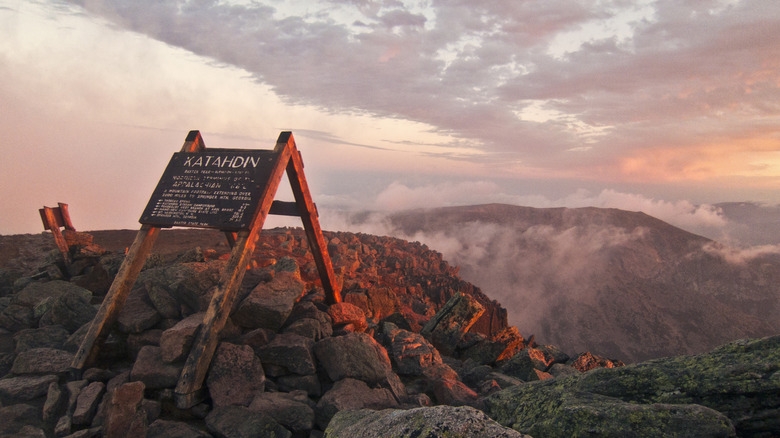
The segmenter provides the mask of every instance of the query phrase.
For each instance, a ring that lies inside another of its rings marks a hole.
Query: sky
[[[200,130],[207,147],[272,149],[281,130],[291,130],[306,165],[306,175],[325,230],[344,226],[335,212],[358,210],[394,211],[409,208],[500,202],[538,207],[591,206],[640,210],[682,227],[720,224],[724,219],[713,203],[743,201],[780,205],[780,2],[765,0],[442,1],[366,0],[306,1],[0,0],[0,234],[37,233],[42,230],[37,209],[65,201],[78,230],[139,228],[138,220],[172,153],[178,151],[189,129]],[[288,186],[281,188],[278,199],[291,199]]]

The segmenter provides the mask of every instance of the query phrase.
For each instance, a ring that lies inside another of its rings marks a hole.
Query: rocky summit
[[[467,282],[436,252],[419,243],[364,234],[326,232],[327,246],[343,295],[343,302],[327,306],[315,265],[302,229],[276,229],[263,231],[205,379],[206,400],[190,409],[178,409],[173,402],[173,391],[225,265],[229,250],[218,233],[201,230],[162,231],[158,249],[147,261],[95,363],[77,379],[68,371],[73,357],[123,258],[127,240],[112,232],[96,232],[71,252],[71,263],[66,266],[46,235],[0,237],[0,436],[49,437],[394,437],[725,436],[773,437],[780,434],[780,336],[733,342],[701,355],[666,358],[625,366],[620,360],[585,352],[567,352],[522,334],[507,322],[506,309]]]

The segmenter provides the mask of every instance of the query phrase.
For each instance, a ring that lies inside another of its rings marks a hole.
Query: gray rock
[[[72,418],[73,425],[87,425],[91,424],[99,403],[105,391],[105,384],[101,382],[93,382],[80,391]]]
[[[66,400],[65,393],[57,382],[51,382],[48,389],[46,399],[42,410],[43,420],[48,423],[53,422],[61,413],[63,409],[65,400]]]
[[[307,431],[314,427],[315,414],[313,409],[309,406],[307,394],[301,390],[294,393],[283,393],[279,392],[271,393],[262,393],[256,395],[249,407],[252,410],[265,413],[270,416],[276,421],[283,426],[294,433]]]
[[[258,349],[258,355],[264,365],[275,365],[282,368],[288,372],[284,374],[294,373],[300,375],[311,375],[316,373],[316,367],[312,352],[314,342],[311,338],[304,337],[294,333],[282,333],[277,335],[266,345]]]
[[[538,371],[546,372],[547,368],[547,364],[533,356],[530,349],[527,348],[520,351],[507,361],[502,364],[499,369],[502,373],[519,379],[525,381],[533,381],[540,380],[540,375]]]
[[[21,330],[14,335],[15,351],[17,353],[23,352],[31,349],[44,347],[49,348],[62,348],[70,335],[69,331],[61,326],[52,325],[45,327]]]
[[[484,437],[515,438],[529,437],[511,429],[502,426],[480,411],[470,407],[435,406],[403,410],[388,409],[379,411],[368,410],[348,411],[341,411],[334,416],[325,431],[325,437],[330,438],[350,437],[373,438],[395,437],[400,438],[436,438],[444,436],[456,438],[480,438]]]
[[[149,425],[147,432],[146,438],[211,438],[210,434],[184,422],[159,419]]]
[[[89,383],[85,380],[80,380],[76,381],[71,381],[66,383],[65,385],[67,396],[66,406],[65,410],[65,414],[68,418],[68,427],[70,427],[73,414],[76,408],[78,401],[78,397],[80,393]]]
[[[205,311],[208,304],[208,292],[219,282],[220,274],[226,264],[222,261],[200,263],[178,263],[168,266],[152,268],[142,271],[136,283],[149,289],[161,288],[151,293],[165,291],[178,303],[180,313],[186,315],[201,311]],[[160,306],[164,314],[173,313],[172,303],[160,295],[155,297],[154,306]]]
[[[154,326],[156,324],[161,321],[162,317],[157,311],[151,303],[144,288],[136,286],[129,294],[124,305],[120,311],[117,320],[118,326],[121,331],[125,333],[139,333]]]
[[[66,372],[71,365],[74,355],[64,350],[49,348],[35,348],[23,352],[17,355],[12,367],[12,372],[17,375],[26,374],[56,374]]]
[[[39,310],[40,305],[35,308],[35,312],[41,314],[38,325],[42,327],[55,325],[63,327],[70,332],[76,331],[79,327],[92,321],[98,310],[91,303],[91,292],[80,287],[81,291],[75,291],[71,290],[65,291],[59,295],[46,300],[47,305],[45,310]]]
[[[292,374],[290,375],[280,376],[275,379],[279,390],[281,391],[290,392],[297,390],[305,391],[310,397],[320,397],[322,393],[322,386],[317,375],[306,375],[304,376]]]
[[[164,331],[160,339],[160,346],[162,349],[162,357],[164,361],[169,363],[186,359],[201,323],[202,323],[205,313],[196,313],[180,321],[172,327]]]
[[[304,286],[300,278],[289,272],[278,272],[270,282],[258,284],[240,304],[232,317],[234,322],[241,327],[250,328],[266,328],[277,331],[282,327],[292,310],[295,303],[302,295],[304,291]]]
[[[490,396],[485,403],[485,412],[500,423],[534,436],[581,436],[590,435],[608,437],[663,437],[667,436],[690,437],[735,437],[734,426],[726,416],[712,409],[698,405],[644,404],[629,403],[615,398],[586,392],[569,391],[543,382],[539,383],[513,387]],[[513,397],[526,392],[533,393],[532,397]]]
[[[637,436],[734,436],[770,436],[780,431],[780,396],[780,377],[777,366],[780,361],[780,335],[756,340],[732,342],[705,354],[659,359],[619,368],[601,368],[582,374],[513,387],[492,395],[485,400],[485,412],[500,423],[537,436],[575,435],[593,431],[604,436],[619,436],[629,431]]]
[[[147,388],[153,389],[170,388],[175,387],[177,383],[183,367],[183,363],[171,364],[167,363],[162,360],[162,348],[153,346],[144,346],[140,351],[131,371],[129,379],[143,382]]]
[[[146,330],[140,333],[131,333],[127,335],[126,344],[127,355],[134,360],[137,358],[138,354],[143,347],[148,345],[155,346],[160,346],[163,330],[159,329],[149,329],[151,330]]]
[[[244,334],[241,338],[241,344],[248,345],[258,352],[261,347],[267,345],[270,341],[276,334],[271,330],[262,328],[258,328],[250,331]]]
[[[576,375],[580,374],[580,371],[568,365],[560,363],[555,363],[549,368],[548,372],[555,377],[564,377],[572,375]]]
[[[214,409],[209,413],[205,419],[206,424],[210,432],[214,435],[221,438],[251,438],[258,437],[289,438],[292,434],[268,415],[260,412],[253,411],[246,407],[238,406],[222,406]]]
[[[301,318],[289,324],[283,331],[285,333],[294,333],[311,339],[315,341],[322,339],[331,335],[332,333],[332,327],[329,323],[325,324],[316,319],[310,318]]]
[[[131,382],[121,385],[112,391],[110,406],[106,415],[105,436],[110,437],[130,437],[134,438],[146,436],[147,426],[147,414],[142,408],[144,389],[144,384],[141,382]]]
[[[464,333],[466,333],[485,311],[484,307],[474,298],[469,295],[458,293],[451,298],[424,326],[421,332],[443,355],[453,356]]]
[[[258,392],[263,392],[265,385],[265,375],[260,361],[255,354],[251,347],[222,342],[217,348],[206,379],[206,384],[214,406],[225,406],[229,405],[248,406]]]
[[[3,376],[9,373],[11,369],[16,356],[14,353],[0,353],[0,376]]]
[[[366,408],[374,409],[395,408],[399,405],[392,392],[384,388],[371,388],[363,381],[347,378],[335,383],[332,388],[321,397],[316,406],[315,416],[317,425],[323,430],[336,413],[343,410],[356,410]]]
[[[171,292],[161,285],[152,283],[149,283],[145,288],[149,299],[151,303],[164,319],[165,318],[179,319],[181,315],[181,306]]]
[[[395,366],[397,373],[403,375],[418,376],[423,375],[424,369],[434,364],[438,364],[442,363],[442,359],[438,351],[421,335],[410,331],[399,329],[392,323],[385,323],[385,333],[390,349],[391,359]]]
[[[25,306],[17,304],[10,304],[0,310],[0,328],[2,328],[13,332],[33,327],[36,323],[32,307]]]
[[[350,333],[342,336],[327,338],[316,343],[314,347],[316,358],[325,370],[331,380],[336,381],[347,378],[359,379],[372,385],[381,385],[391,389],[398,399],[407,393],[397,374],[393,370],[386,350],[371,337],[364,333]]]
[[[55,425],[54,430],[54,435],[57,437],[63,437],[69,435],[72,429],[72,420],[70,416],[66,415],[60,417]]]
[[[58,297],[64,294],[71,294],[80,296],[88,301],[93,294],[88,290],[68,282],[59,280],[46,282],[36,282],[28,284],[25,288],[15,294],[12,299],[11,304],[15,304],[33,308],[37,306],[44,300]]]
[[[22,429],[26,427],[28,433],[33,429],[37,429],[42,426],[41,411],[33,406],[25,404],[15,404],[8,406],[0,407],[0,435],[6,437],[17,437],[22,435]]]
[[[24,425],[15,435],[14,433],[14,438],[46,438],[46,433],[42,428],[29,425]]]
[[[444,404],[452,406],[460,406],[474,403],[478,399],[478,394],[460,381],[453,379],[437,379],[433,381],[433,392],[436,399],[439,404]]]

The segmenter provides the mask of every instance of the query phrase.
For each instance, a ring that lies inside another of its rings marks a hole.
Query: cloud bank
[[[122,27],[222,63],[242,68],[288,103],[312,105],[329,112],[351,112],[421,122],[450,139],[448,152],[431,152],[420,145],[419,151],[490,164],[497,173],[642,181],[675,181],[747,176],[777,180],[780,163],[773,155],[778,146],[780,97],[780,3],[716,0],[692,2],[646,1],[451,2],[382,0],[361,2],[335,0],[327,2],[223,1],[154,1],[82,0],[72,2]]]

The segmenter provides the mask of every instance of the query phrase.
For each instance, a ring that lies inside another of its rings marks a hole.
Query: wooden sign
[[[222,149],[206,149],[199,131],[190,131],[180,152],[173,156],[141,217],[142,225],[72,362],[71,375],[78,379],[86,366],[95,361],[99,348],[105,340],[129,294],[162,227],[181,226],[218,228],[224,231],[233,249],[217,289],[213,295],[174,392],[175,404],[180,408],[190,408],[205,398],[202,386],[219,339],[219,333],[225,325],[266,218],[268,214],[294,215],[301,217],[313,258],[318,269],[327,304],[340,303],[341,297],[318,218],[303,172],[303,163],[291,132],[281,132],[273,151]],[[296,201],[290,204],[273,200],[274,196],[286,172]]]
[[[261,188],[267,182],[272,170],[274,156],[273,151],[216,149],[212,149],[202,153],[177,152],[173,155],[140,219],[140,223],[164,227],[177,226],[217,228],[221,230],[248,230],[259,205]]]

